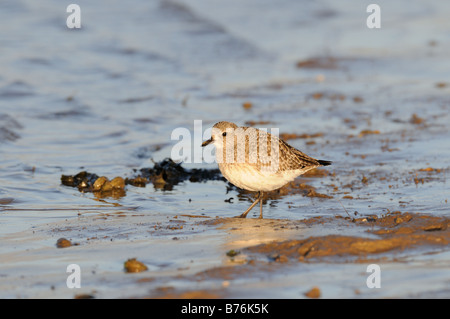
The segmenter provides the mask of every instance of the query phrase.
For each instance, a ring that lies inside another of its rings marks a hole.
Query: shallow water
[[[232,237],[228,229],[198,224],[197,218],[180,218],[180,214],[210,217],[233,217],[246,209],[251,203],[234,188],[227,192],[227,184],[221,181],[194,183],[187,181],[166,192],[149,185],[144,188],[127,186],[125,197],[97,199],[94,195],[61,185],[61,176],[86,170],[97,175],[131,177],[136,169],[141,169],[172,155],[171,132],[179,126],[194,130],[194,120],[202,120],[203,131],[221,119],[244,125],[247,121],[270,121],[256,126],[280,128],[280,133],[321,133],[319,137],[287,141],[313,157],[334,161],[324,176],[300,177],[301,181],[334,198],[324,199],[293,193],[266,202],[264,218],[295,220],[316,216],[357,215],[382,214],[397,210],[445,216],[449,214],[450,102],[448,20],[449,4],[441,1],[422,3],[378,1],[382,9],[382,29],[376,30],[366,28],[366,5],[345,1],[245,1],[145,1],[97,3],[78,1],[82,11],[82,29],[66,29],[66,6],[56,1],[3,1],[0,5],[0,238],[0,297],[72,297],[77,293],[65,286],[67,263],[83,263],[90,277],[81,290],[99,297],[135,297],[166,284],[182,290],[193,285],[174,278],[176,274],[187,275],[226,263],[224,255]],[[353,270],[323,264],[296,277],[286,268],[283,279],[265,282],[278,297],[297,298],[302,290],[287,282],[304,282],[309,275],[327,297],[355,297],[353,285],[347,284]],[[417,253],[409,265],[412,277],[418,278],[430,268],[436,268],[435,275],[444,283],[435,294],[449,296],[448,252],[441,252],[428,259]],[[123,262],[135,256],[153,266],[145,276],[163,276],[141,289],[122,272]],[[400,265],[390,264],[391,289],[377,291],[374,297],[400,297],[429,294],[432,284],[413,290],[395,275]],[[272,239],[320,235],[325,231],[317,227],[310,231],[271,236],[271,232],[240,238],[240,248]],[[59,237],[66,237],[81,244],[64,250],[54,248]],[[261,283],[237,279],[236,283],[252,292],[259,291]],[[214,282],[197,283],[196,289],[217,289]],[[243,297],[232,284],[225,296]],[[215,164],[195,163],[183,167],[215,168]],[[176,227],[175,217],[184,220],[183,228]],[[297,62],[310,60],[306,67],[297,67]],[[243,108],[244,101],[253,103],[250,109]],[[326,282],[329,277],[341,279]]]

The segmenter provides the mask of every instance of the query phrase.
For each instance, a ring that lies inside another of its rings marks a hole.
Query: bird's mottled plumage
[[[261,202],[260,213],[262,219],[262,192],[272,191],[281,187],[292,180],[310,170],[320,166],[331,165],[330,161],[317,160],[303,153],[277,137],[263,130],[250,127],[239,127],[233,123],[224,121],[216,123],[213,127],[211,139],[204,142],[202,147],[212,143],[216,146],[216,158],[220,170],[226,179],[237,187],[252,191],[258,191],[260,195],[250,208],[239,217],[245,217],[250,210],[259,201]]]

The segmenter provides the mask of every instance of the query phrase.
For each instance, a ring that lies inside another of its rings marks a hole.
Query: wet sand
[[[2,280],[3,287],[23,298],[32,297],[49,297],[141,298],[274,298],[273,290],[277,290],[277,298],[307,298],[307,290],[317,287],[324,298],[419,297],[445,297],[448,292],[445,279],[449,260],[448,245],[450,238],[449,219],[421,214],[394,212],[379,217],[375,216],[360,218],[341,217],[316,217],[302,220],[221,218],[198,215],[151,216],[147,214],[124,213],[80,214],[79,218],[44,225],[7,237],[8,242],[27,246],[26,250],[1,255],[7,259],[10,266],[5,269],[10,275]],[[68,274],[60,270],[76,259],[82,270],[82,288],[74,291],[66,288],[65,279]],[[369,264],[378,264],[382,270],[382,289],[369,289],[365,283],[369,273],[365,271]],[[124,265],[134,258],[142,265],[131,271]],[[57,244],[62,236],[71,242],[70,246],[60,248]],[[39,276],[27,273],[30,263]]]

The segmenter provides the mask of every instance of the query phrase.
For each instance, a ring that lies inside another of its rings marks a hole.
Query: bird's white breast
[[[278,189],[294,179],[305,172],[301,170],[295,170],[272,173],[262,172],[254,166],[245,164],[227,164],[221,163],[219,166],[220,171],[226,179],[237,187],[251,191],[270,191]]]

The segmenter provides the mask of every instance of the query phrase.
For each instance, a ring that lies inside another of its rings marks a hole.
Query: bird
[[[212,143],[216,148],[216,161],[223,176],[232,184],[239,188],[258,193],[256,199],[246,211],[235,217],[244,218],[260,202],[260,212],[259,219],[263,218],[262,208],[264,192],[272,191],[280,188],[310,170],[318,167],[331,165],[332,161],[315,159],[288,144],[277,136],[269,133],[265,130],[251,127],[239,127],[232,122],[220,121],[212,126],[211,138],[202,143],[202,148]]]

